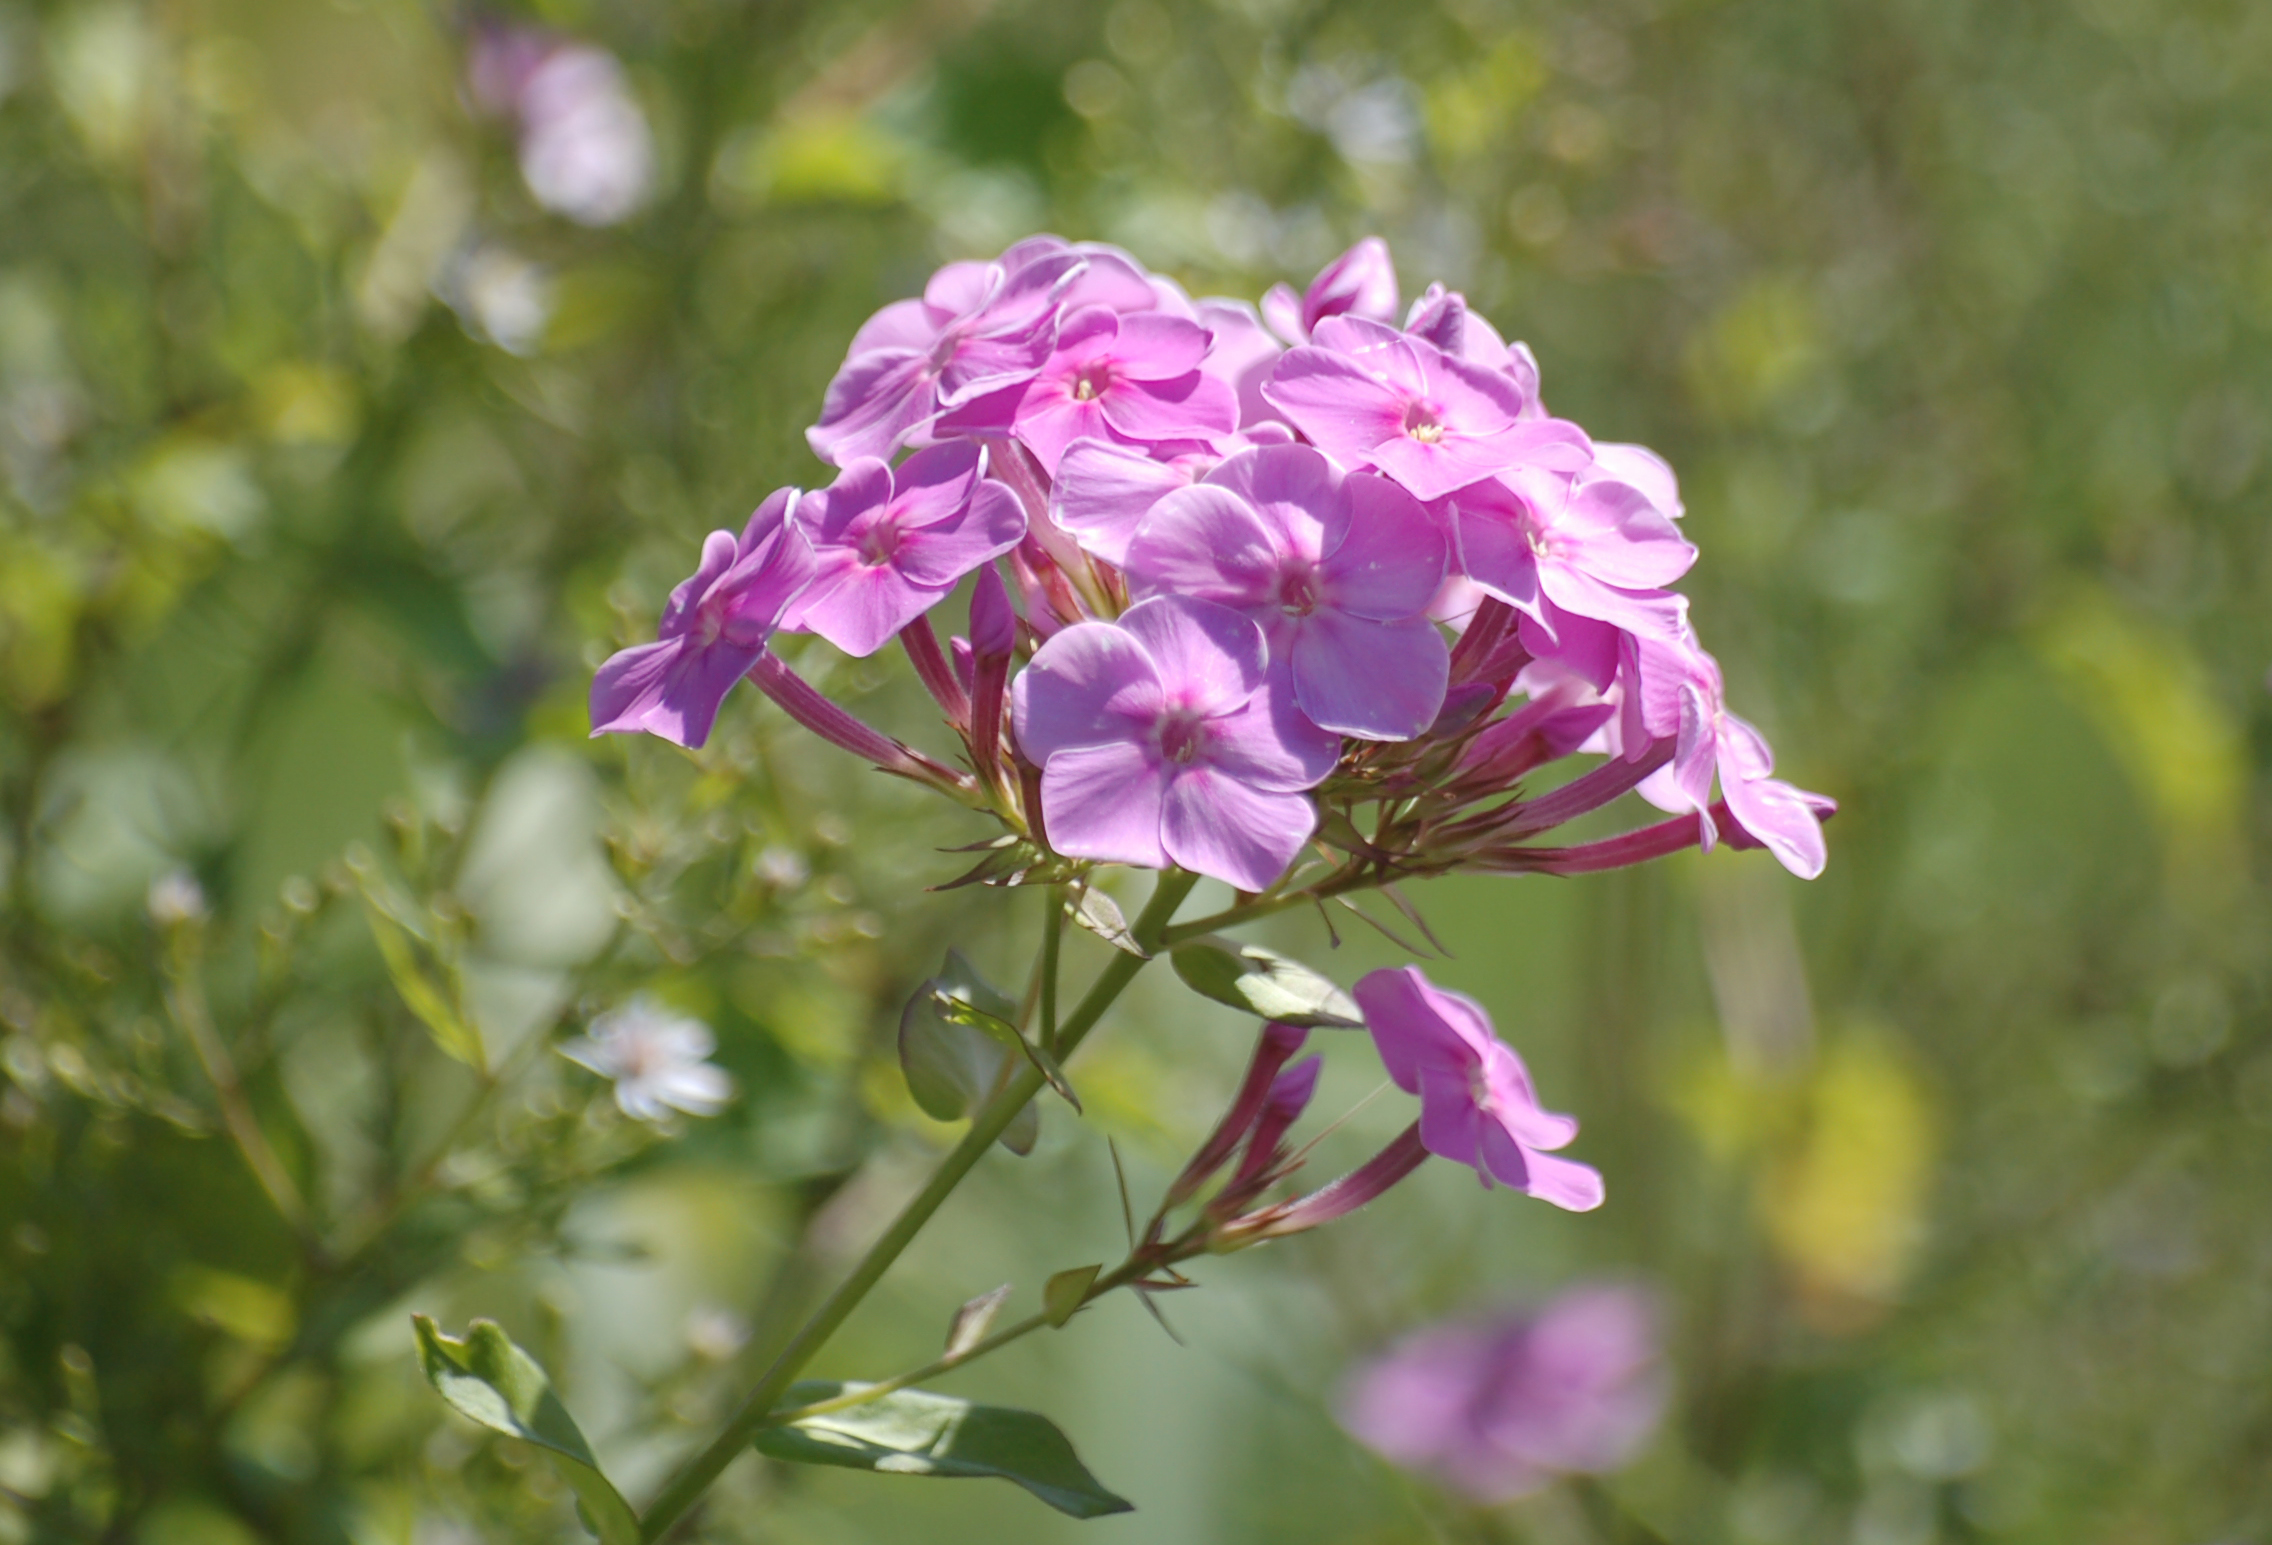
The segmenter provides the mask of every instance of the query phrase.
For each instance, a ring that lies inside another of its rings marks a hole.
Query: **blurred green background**
[[[1183,1351],[1124,1300],[956,1377],[953,1389],[1046,1409],[1138,1513],[1076,1526],[1012,1490],[739,1465],[697,1531],[716,1541],[1647,1541],[1702,1545],[2240,1545],[2272,1539],[2272,707],[2272,8],[2239,0],[998,0],[568,0],[484,15],[403,0],[0,0],[0,1540],[407,1542],[577,1537],[561,1489],[526,1452],[447,1417],[416,1377],[406,1313],[493,1314],[547,1361],[603,1457],[636,1496],[727,1403],[783,1311],[862,1246],[943,1140],[909,1108],[887,1046],[899,1002],[950,941],[1014,979],[1038,903],[1013,891],[926,893],[982,830],[812,744],[744,694],[705,753],[583,739],[589,667],[645,630],[701,543],[780,483],[824,481],[800,437],[856,324],[947,259],[1041,230],[1117,242],[1201,294],[1297,285],[1359,234],[1389,237],[1409,295],[1440,277],[1538,353],[1556,411],[1669,455],[1684,477],[1698,626],[1795,781],[1838,797],[1830,871],[1811,887],[1729,852],[1601,878],[1436,882],[1416,897],[1455,955],[1431,973],[1484,999],[1609,1180],[1610,1206],[1573,1218],[1432,1169],[1324,1234],[1212,1263],[1170,1306]],[[1653,1282],[1667,1303],[1677,1407],[1606,1508],[1560,1492],[1480,1516],[1381,1466],[1334,1429],[1332,1390],[1352,1360],[1425,1319],[1604,1274]],[[1077,1067],[1094,1120],[1051,1109],[1032,1158],[992,1157],[814,1372],[874,1378],[932,1355],[955,1303],[1119,1250],[1108,1131],[1143,1204],[1220,1107],[1249,1031],[1158,974]],[[464,77],[482,23],[542,26],[613,51],[644,126],[645,200],[606,225],[548,213]],[[714,1024],[741,1100],[661,1142],[631,1130],[545,1040],[639,989]],[[802,660],[827,689],[913,739],[932,733],[903,662]],[[373,945],[376,910],[402,980],[439,982],[484,1072],[439,1051]],[[1312,917],[1272,935],[1343,980],[1401,955],[1348,918],[1336,953]],[[1378,1082],[1363,1042],[1334,1040],[1322,1114]],[[1402,1124],[1393,1095],[1332,1139],[1323,1166]],[[266,1190],[222,1134],[234,1108],[274,1149]],[[774,1270],[809,1225],[812,1261]]]

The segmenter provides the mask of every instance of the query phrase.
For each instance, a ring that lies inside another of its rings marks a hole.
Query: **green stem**
[[[1052,1323],[1047,1313],[1038,1313],[985,1338],[961,1352],[946,1354],[923,1366],[825,1400],[798,1407],[778,1409],[768,1413],[760,1425],[768,1427],[788,1424],[869,1403],[915,1384],[924,1382],[978,1359]],[[1119,1288],[1146,1276],[1151,1264],[1133,1258],[1091,1284],[1079,1307],[1083,1308]]]
[[[1053,1055],[1059,1055],[1058,1043],[1057,1002],[1060,959],[1066,897],[1062,887],[1051,887],[1047,893],[1048,912],[1044,924],[1040,973],[1040,1025],[1039,1044]]]
[[[1193,938],[1231,928],[1303,904],[1369,888],[1393,879],[1394,875],[1373,875],[1361,869],[1347,869],[1298,890],[1275,896],[1265,896],[1165,930],[1160,943],[1170,947]]]
[[[835,1333],[1044,1082],[1039,1070],[1024,1066],[975,1119],[967,1134],[830,1297],[819,1307],[778,1355],[725,1428],[672,1478],[648,1509],[640,1524],[643,1541],[659,1541],[743,1450],[795,1378]],[[1060,1029],[1059,1055],[1069,1055],[1091,1031],[1145,962],[1138,957],[1118,951]],[[1148,954],[1158,946],[1176,909],[1196,881],[1196,876],[1169,870],[1161,876],[1133,932]]]

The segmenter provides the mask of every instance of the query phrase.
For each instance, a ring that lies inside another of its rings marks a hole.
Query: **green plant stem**
[[[320,1250],[303,1197],[260,1126],[247,1097],[237,1069],[208,1012],[200,981],[195,941],[176,940],[174,944],[174,967],[165,1000],[173,1019],[187,1036],[213,1090],[226,1131],[276,1211],[311,1250]]]
[[[659,1541],[694,1504],[765,1423],[782,1394],[845,1321],[1045,1081],[1040,1071],[1029,1065],[1022,1068],[974,1120],[970,1130],[847,1277],[789,1341],[718,1436],[678,1471],[651,1503],[640,1523],[643,1541]],[[1117,951],[1060,1029],[1060,1055],[1071,1054],[1146,962],[1136,956]],[[1162,874],[1133,932],[1148,954],[1159,945],[1176,908],[1196,882],[1196,876],[1169,870]]]
[[[985,1338],[958,1354],[946,1354],[920,1367],[826,1400],[798,1407],[778,1409],[767,1413],[760,1426],[780,1426],[868,1403],[963,1366],[1053,1323],[1046,1312],[1036,1314]],[[1092,1283],[1079,1306],[1083,1308],[1115,1290],[1147,1275],[1149,1263],[1132,1259]]]
[[[1159,942],[1168,947],[1201,936],[1230,928],[1298,906],[1374,887],[1395,878],[1391,874],[1373,875],[1361,869],[1345,870],[1297,890],[1275,896],[1264,896],[1165,930]]]
[[[1048,910],[1044,923],[1040,972],[1040,1045],[1053,1055],[1059,1055],[1057,1003],[1061,949],[1066,897],[1063,887],[1052,886],[1047,893]]]

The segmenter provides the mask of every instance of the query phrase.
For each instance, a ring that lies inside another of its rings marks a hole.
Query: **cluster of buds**
[[[621,652],[600,670],[591,695],[595,732],[641,730],[700,746],[728,689],[746,675],[804,726],[877,765],[998,815],[1006,830],[968,880],[1067,879],[1096,862],[1198,872],[1255,895],[1329,896],[1457,869],[1568,874],[1625,866],[1695,845],[1763,846],[1803,877],[1820,872],[1828,800],[1775,780],[1765,740],[1724,706],[1720,673],[1670,586],[1694,560],[1671,470],[1642,447],[1601,443],[1542,407],[1535,361],[1438,284],[1395,326],[1398,283],[1381,242],[1360,242],[1297,296],[1281,285],[1255,308],[1187,294],[1114,248],[1036,236],[989,262],[955,262],[861,327],[807,439],[840,473],[826,488],[776,492],[738,535],[717,531],[663,613],[659,641]],[[959,768],[922,754],[832,705],[767,650],[774,631],[807,631],[858,657],[899,641],[963,749]],[[1670,818],[1610,839],[1556,847],[1539,838],[1633,790]],[[942,644],[929,614],[974,575],[967,634]],[[1581,752],[1607,758],[1574,778],[1540,777],[1547,765]]]

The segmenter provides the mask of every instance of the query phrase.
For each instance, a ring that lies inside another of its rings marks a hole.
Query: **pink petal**
[[[1510,1148],[1514,1144],[1477,1108],[1464,1073],[1452,1068],[1433,1066],[1421,1069],[1418,1090],[1423,1105],[1420,1121],[1422,1143],[1432,1155],[1474,1167],[1488,1186],[1493,1176],[1485,1164],[1487,1147],[1496,1133]]]
[[[1340,755],[1340,737],[1312,722],[1297,706],[1289,671],[1272,670],[1264,691],[1256,693],[1238,710],[1209,719],[1206,761],[1255,787],[1289,793],[1312,787],[1330,774]]]
[[[1301,299],[1287,284],[1278,283],[1265,293],[1260,308],[1263,320],[1275,334],[1289,346],[1298,346],[1308,342],[1308,327],[1302,320]]]
[[[855,657],[865,657],[891,641],[906,626],[943,598],[951,586],[924,586],[912,580],[890,564],[869,566],[851,558],[836,560],[832,580],[826,567],[799,609],[798,624]]]
[[[1263,891],[1283,874],[1315,828],[1317,814],[1305,795],[1259,791],[1217,767],[1199,765],[1176,770],[1167,790],[1161,831],[1166,850],[1180,866],[1247,891]]]
[[[1169,593],[1189,595],[1243,609],[1273,603],[1286,554],[1272,527],[1237,492],[1205,482],[1173,491],[1157,501],[1127,546],[1125,565],[1132,592],[1140,597]]]
[[[1083,439],[1121,440],[1109,424],[1102,398],[1079,400],[1057,383],[1037,382],[1019,409],[1015,421],[1015,435],[1053,479],[1067,448]]]
[[[1158,668],[1141,642],[1121,626],[1088,621],[1064,629],[1049,639],[1013,682],[1013,721],[1017,742],[1029,759],[1046,766],[1067,748],[1129,741],[1145,733],[1166,705]]]
[[[959,509],[946,519],[905,531],[891,565],[910,581],[928,588],[946,590],[983,564],[1015,547],[1028,528],[1022,503],[1006,486],[989,478],[979,483]]]
[[[1201,368],[1232,387],[1239,401],[1239,427],[1246,428],[1278,417],[1260,392],[1284,349],[1257,318],[1253,308],[1241,301],[1212,298],[1197,303],[1198,320],[1213,334],[1213,344]]]
[[[692,627],[698,609],[713,587],[732,567],[739,552],[739,544],[731,532],[713,531],[706,537],[696,572],[674,588],[662,611],[658,624],[658,635],[665,640],[676,637]]]
[[[1181,596],[1159,596],[1138,603],[1121,616],[1118,626],[1139,641],[1154,664],[1167,703],[1211,717],[1232,712],[1253,697],[1264,682],[1267,649],[1259,627],[1235,611],[1209,601]]]
[[[1723,775],[1722,792],[1731,813],[1746,832],[1771,851],[1785,868],[1802,879],[1817,878],[1825,866],[1827,855],[1818,814],[1805,793],[1782,781],[1766,778],[1729,784]]]
[[[943,312],[920,299],[906,299],[888,304],[872,315],[855,334],[847,351],[847,361],[880,349],[893,349],[927,353],[939,337],[944,322],[956,313],[949,311]]]
[[[1154,443],[1186,439],[1207,441],[1236,432],[1239,422],[1239,407],[1235,390],[1221,379],[1196,370],[1167,379],[1117,378],[1096,400],[1102,407],[1106,422],[1131,440]]]
[[[1190,485],[1187,465],[1155,460],[1145,450],[1097,439],[1075,441],[1061,453],[1051,493],[1051,515],[1087,551],[1120,567],[1125,565],[1129,542],[1141,521],[1166,494]]]
[[[1331,605],[1357,616],[1383,621],[1400,620],[1422,614],[1440,586],[1446,566],[1449,544],[1434,518],[1404,490],[1380,477],[1355,473],[1344,487],[1352,517],[1339,544],[1327,548],[1322,571]]]
[[[1402,438],[1406,399],[1348,357],[1319,347],[1291,348],[1280,361],[1262,395],[1320,448],[1345,464],[1369,461],[1373,448],[1392,438]]]
[[[1448,1036],[1422,993],[1423,976],[1416,967],[1376,969],[1359,980],[1351,990],[1390,1079],[1408,1093],[1419,1093],[1422,1068],[1439,1061],[1439,1049]]]
[[[1385,322],[1395,316],[1399,295],[1397,279],[1388,246],[1378,237],[1365,237],[1327,265],[1312,282],[1302,300],[1301,320],[1305,329],[1314,329],[1321,320],[1346,313]]]
[[[891,468],[879,458],[863,457],[848,462],[830,487],[809,492],[798,501],[790,517],[818,552],[855,540],[860,519],[881,510],[890,500],[894,489]]]
[[[820,420],[804,432],[811,450],[824,461],[843,467],[860,458],[890,456],[914,428],[935,414],[938,407],[928,355],[913,350],[881,349],[850,356],[827,387]]]
[[[1303,714],[1326,730],[1372,740],[1406,740],[1422,734],[1441,711],[1448,681],[1449,651],[1435,625],[1422,616],[1391,623],[1373,622],[1322,609],[1302,620],[1291,651],[1294,689]]]
[[[1152,381],[1173,379],[1197,370],[1209,352],[1213,335],[1197,323],[1157,312],[1144,312],[1120,317],[1114,350],[1115,374],[1133,379]]]
[[[1351,524],[1351,501],[1345,489],[1343,472],[1312,446],[1289,445],[1256,447],[1230,456],[1209,472],[1202,482],[1235,491],[1267,521],[1289,535],[1288,550],[1313,561],[1345,539]]]
[[[1162,842],[1162,807],[1166,776],[1141,745],[1128,741],[1059,750],[1049,757],[1040,780],[1044,817],[1051,846],[1067,856],[1165,869],[1172,862]]]
[[[1588,1165],[1554,1155],[1531,1151],[1524,1155],[1530,1178],[1525,1188],[1529,1195],[1569,1211],[1582,1212],[1597,1209],[1605,1199],[1605,1188],[1599,1171]]]

